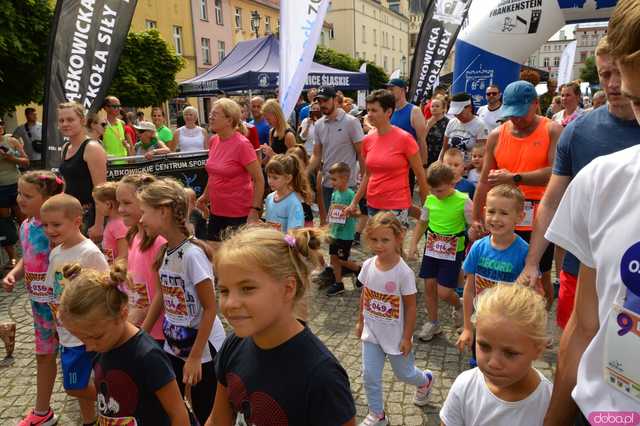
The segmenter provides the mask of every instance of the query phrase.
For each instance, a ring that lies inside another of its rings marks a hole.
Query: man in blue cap
[[[529,82],[520,80],[507,85],[503,95],[502,118],[508,120],[491,132],[487,140],[483,168],[474,197],[472,238],[480,236],[485,232],[484,219],[484,210],[487,192],[491,187],[502,184],[516,184],[525,195],[525,219],[516,228],[516,233],[528,242],[530,240],[535,213],[544,193],[551,174],[551,169],[555,156],[556,143],[562,131],[562,127],[548,118],[537,115],[539,102],[534,86]],[[542,282],[549,308],[554,298],[550,274],[553,258],[554,247],[550,244],[540,261],[539,267],[542,274]]]

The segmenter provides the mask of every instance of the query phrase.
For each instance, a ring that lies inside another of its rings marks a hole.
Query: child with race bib
[[[50,406],[50,401],[57,370],[56,359],[58,344],[55,321],[49,304],[52,300],[53,290],[46,282],[46,275],[49,263],[50,244],[41,221],[40,209],[46,200],[64,191],[64,182],[60,177],[49,171],[40,170],[28,172],[19,177],[17,203],[23,213],[27,217],[20,227],[19,233],[23,256],[16,265],[3,279],[3,285],[6,291],[12,291],[17,281],[23,278],[30,298],[35,332],[36,380],[37,384],[35,408],[17,425],[22,426],[45,426],[54,425],[57,421],[57,417]]]
[[[546,342],[547,313],[543,297],[530,288],[515,284],[499,284],[482,292],[477,301],[475,318],[478,367],[463,372],[456,378],[440,411],[441,424],[445,426],[465,426],[480,425],[503,426],[542,426],[550,400],[552,388],[551,382],[532,366],[533,362],[543,353]]]
[[[164,336],[162,330],[162,314],[155,322],[144,324],[151,303],[159,287],[157,272],[153,265],[163,245],[166,244],[166,240],[161,236],[146,234],[140,222],[142,214],[139,201],[136,194],[138,190],[157,180],[154,176],[147,174],[132,174],[124,176],[118,183],[116,190],[116,198],[118,202],[118,210],[124,223],[128,227],[127,238],[128,245],[127,266],[131,286],[127,288],[129,305],[128,309],[129,321],[148,332],[160,345],[164,346]]]
[[[517,186],[504,184],[493,187],[487,194],[485,210],[485,221],[486,227],[490,234],[475,242],[468,254],[463,266],[466,277],[463,299],[464,321],[464,329],[457,342],[458,349],[462,352],[466,346],[472,348],[474,360],[476,356],[472,343],[473,335],[471,316],[472,317],[474,302],[483,291],[498,284],[511,284],[515,283],[523,269],[528,251],[528,243],[515,233],[515,227],[524,217],[524,196]]]
[[[215,396],[216,379],[213,360],[225,337],[225,333],[222,324],[217,316],[213,274],[209,249],[205,243],[194,238],[188,230],[188,208],[187,195],[182,185],[173,179],[162,179],[141,188],[138,192],[142,214],[140,221],[146,234],[151,236],[162,235],[167,241],[156,263],[160,280],[160,291],[155,295],[144,325],[153,324],[162,310],[164,311],[163,332],[165,340],[164,349],[169,355],[182,394],[191,401],[197,419],[203,424],[212,409]]]
[[[63,275],[69,282],[62,297],[58,314],[64,326],[84,343],[87,349],[96,353],[93,361],[94,385],[97,393],[98,425],[188,425],[188,414],[182,399],[169,358],[150,336],[128,321],[127,272],[123,261],[117,261],[109,272],[97,272],[73,263],[63,266]]]
[[[295,306],[309,288],[309,272],[321,243],[321,233],[313,228],[296,229],[285,234],[267,227],[248,227],[233,235],[223,243],[215,258],[221,310],[233,329],[216,357],[216,374],[218,381],[214,409],[205,426],[222,425],[355,425],[355,407],[350,388],[348,375],[328,349],[295,314]]]
[[[100,216],[107,218],[107,224],[104,228],[102,246],[103,252],[107,258],[109,264],[113,264],[115,259],[127,259],[128,245],[126,238],[127,232],[127,228],[118,210],[118,202],[116,198],[116,193],[117,183],[113,182],[105,182],[94,187],[92,194],[95,203],[96,213]]]
[[[364,236],[375,256],[364,262],[359,277],[364,286],[362,291],[356,335],[362,340],[362,354],[363,380],[370,412],[359,426],[384,426],[390,424],[384,412],[382,377],[385,359],[389,359],[396,378],[406,383],[416,386],[414,404],[418,406],[426,406],[435,380],[430,370],[419,370],[415,365],[415,360],[412,350],[412,341],[416,320],[416,298],[417,292],[414,273],[402,258],[401,253],[405,233],[403,225],[392,212],[380,212],[368,221]]]
[[[438,300],[445,300],[452,308],[453,323],[458,327],[462,325],[462,306],[455,290],[458,285],[458,279],[464,257],[466,227],[471,221],[472,203],[467,195],[455,189],[456,176],[451,168],[440,162],[431,164],[427,172],[427,180],[432,192],[426,199],[420,220],[414,231],[409,258],[415,258],[418,243],[424,234],[426,239],[424,252],[419,276],[425,280],[425,302],[429,319],[423,326],[418,336],[423,341],[429,341],[442,332],[439,321],[438,310]]]
[[[81,233],[83,207],[77,199],[67,194],[58,194],[48,199],[41,207],[41,218],[46,234],[54,248],[51,250],[46,278],[46,285],[54,290],[50,305],[57,323],[57,329],[61,350],[61,364],[63,375],[63,383],[65,391],[79,400],[82,420],[84,425],[94,425],[96,418],[95,405],[96,391],[90,379],[94,354],[88,351],[82,341],[65,328],[58,315],[58,309],[64,288],[68,283],[63,274],[63,267],[69,263],[78,263],[83,268],[105,271],[109,269],[107,261],[100,249]]]
[[[265,199],[265,212],[264,219],[268,224],[276,229],[286,233],[289,229],[302,228],[304,224],[304,213],[301,201],[311,198],[311,190],[304,172],[301,168],[300,162],[293,154],[278,154],[273,156],[266,166],[265,171],[267,175],[269,185],[272,191]]]

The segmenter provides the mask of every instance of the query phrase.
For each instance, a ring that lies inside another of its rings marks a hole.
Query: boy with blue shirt
[[[472,349],[473,333],[471,318],[474,308],[475,298],[483,291],[494,286],[499,283],[515,283],[523,269],[528,251],[528,243],[515,233],[515,226],[524,219],[524,195],[517,186],[503,184],[493,187],[487,194],[485,210],[485,223],[490,234],[474,243],[464,262],[463,267],[466,277],[463,299],[464,319],[464,329],[457,342],[457,347],[462,352],[466,346]]]

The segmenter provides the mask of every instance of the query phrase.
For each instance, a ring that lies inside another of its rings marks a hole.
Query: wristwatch
[[[428,168],[428,164],[424,163],[425,164],[422,164],[423,169],[427,169]]]
[[[253,209],[259,212],[262,212],[263,209],[259,207],[252,206],[251,209]]]
[[[513,177],[513,181],[516,183],[520,183],[522,180],[522,175],[519,174],[515,174]]]

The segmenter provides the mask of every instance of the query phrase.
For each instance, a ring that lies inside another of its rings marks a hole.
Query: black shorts
[[[543,254],[539,264],[539,268],[541,273],[543,273],[551,271],[554,257],[554,244],[549,243],[547,248]],[[531,231],[524,231],[516,230],[515,232],[528,243],[530,243]]]
[[[16,206],[17,202],[18,188],[17,183],[13,184],[5,185],[0,186],[0,208],[11,208]]]
[[[332,239],[330,243],[329,252],[330,255],[335,255],[340,259],[344,261],[348,260],[350,256],[350,252],[353,241],[352,240]]]
[[[213,241],[220,242],[226,237],[226,233],[238,228],[247,223],[247,217],[227,217],[212,215],[210,215],[208,223],[208,240]]]

